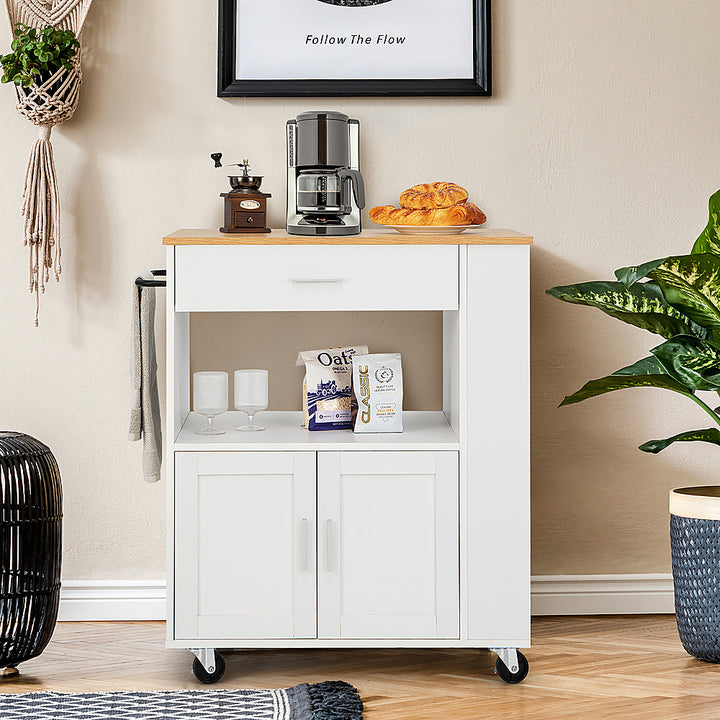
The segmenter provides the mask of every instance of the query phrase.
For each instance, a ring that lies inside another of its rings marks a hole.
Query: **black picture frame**
[[[217,97],[350,97],[373,96],[492,96],[491,71],[491,43],[490,0],[474,0],[473,23],[473,56],[474,78],[470,79],[352,80],[248,80],[235,77],[236,57],[236,0],[218,0],[218,82]]]

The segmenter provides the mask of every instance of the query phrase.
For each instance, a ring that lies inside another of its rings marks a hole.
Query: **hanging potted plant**
[[[687,431],[668,438],[646,441],[639,450],[656,454],[676,442],[704,442],[720,445],[720,409],[711,407],[718,401],[712,395],[720,395],[720,190],[710,198],[708,224],[688,255],[673,256],[617,270],[615,281],[588,282],[548,289],[548,294],[567,302],[595,307],[615,318],[660,336],[665,340],[650,350],[650,355],[605,377],[590,381],[562,401],[561,407],[616,390],[643,387],[661,388],[683,395],[700,407],[714,421],[711,427]],[[681,641],[690,654],[707,661],[720,662],[720,487],[680,488],[670,493],[671,541],[676,614]]]
[[[29,290],[36,295],[35,325],[38,325],[39,295],[44,291],[52,269],[55,279],[59,280],[61,266],[59,198],[53,153],[50,138],[52,127],[71,118],[77,108],[82,77],[81,69],[80,36],[92,0],[6,0],[6,6],[13,33],[11,52],[1,57],[2,81],[14,84],[17,99],[16,110],[38,127],[39,135],[33,146],[27,168],[23,193],[24,242],[30,249]]]
[[[11,82],[23,88],[29,88],[35,85],[42,86],[62,68],[71,71],[80,46],[73,31],[57,29],[50,26],[40,29],[33,28],[17,22],[13,30],[13,40],[11,46],[11,52],[0,57],[3,72],[0,81],[4,83]]]

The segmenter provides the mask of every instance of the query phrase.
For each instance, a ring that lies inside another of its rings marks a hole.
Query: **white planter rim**
[[[672,515],[688,518],[711,520],[720,520],[720,486],[697,486],[680,488],[669,491],[669,508]]]

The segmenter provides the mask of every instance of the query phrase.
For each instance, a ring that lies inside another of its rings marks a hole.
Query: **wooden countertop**
[[[383,244],[402,245],[508,245],[516,244],[529,245],[533,243],[532,237],[509,229],[481,228],[472,226],[463,233],[447,235],[439,234],[402,234],[390,229],[371,229],[354,236],[305,236],[289,235],[285,229],[276,229],[269,233],[228,234],[210,229],[180,229],[163,238],[163,245],[379,245]]]

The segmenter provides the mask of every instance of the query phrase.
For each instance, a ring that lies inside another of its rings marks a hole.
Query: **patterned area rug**
[[[345,682],[324,682],[312,685],[302,684],[288,689],[272,690],[200,690],[157,692],[122,692],[74,694],[47,692],[23,694],[0,694],[0,719],[5,720],[116,720],[122,718],[137,720],[361,720],[363,706],[357,690]]]

